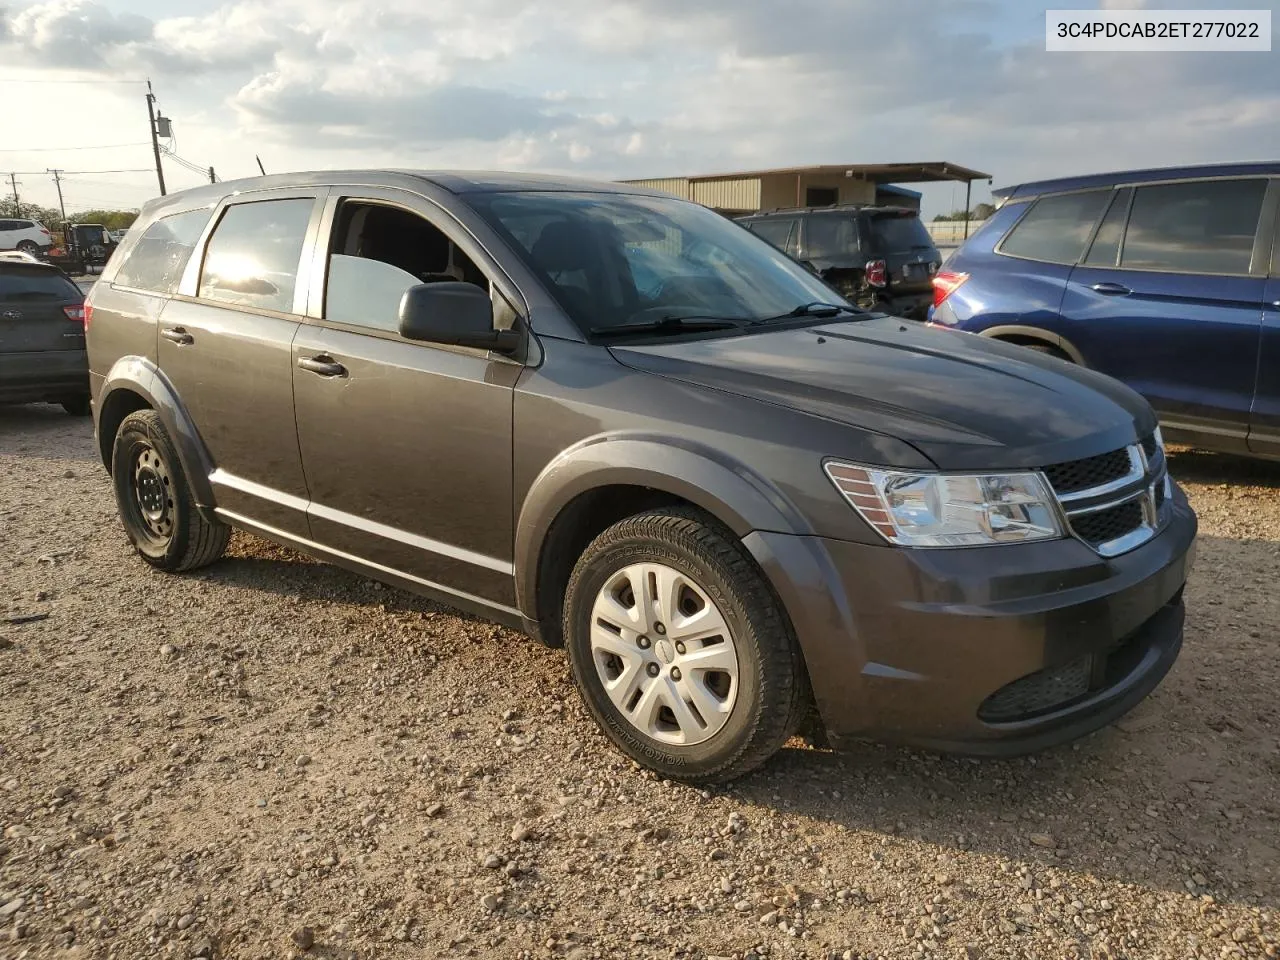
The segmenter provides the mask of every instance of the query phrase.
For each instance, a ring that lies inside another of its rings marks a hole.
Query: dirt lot
[[[48,406],[0,410],[0,957],[287,957],[308,950],[313,957],[1128,957],[1275,957],[1280,946],[1280,467],[1185,452],[1172,459],[1202,518],[1200,556],[1189,590],[1185,651],[1165,685],[1127,720],[1076,745],[1021,761],[979,763],[871,746],[840,756],[794,744],[762,771],[721,791],[701,792],[648,778],[609,749],[582,712],[560,652],[251,538],[236,536],[228,560],[193,576],[153,574],[126,547],[87,424]]]

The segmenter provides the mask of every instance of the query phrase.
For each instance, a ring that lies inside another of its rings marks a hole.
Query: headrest
[[[574,221],[558,220],[545,224],[531,251],[532,258],[545,272],[552,273],[587,269],[592,260],[595,242],[587,225]]]

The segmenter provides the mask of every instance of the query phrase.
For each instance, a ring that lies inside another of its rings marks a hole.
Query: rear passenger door
[[[1078,348],[1089,365],[1124,381],[1151,401],[1163,423],[1193,440],[1195,434],[1211,436],[1216,447],[1245,449],[1257,367],[1266,259],[1256,250],[1261,213],[1269,190],[1267,178],[1244,178],[1145,184],[1117,190],[1083,262],[1073,270],[1062,305],[1064,333]]]
[[[310,251],[318,225],[324,188],[237,194],[215,213],[198,253],[189,262],[177,295],[166,305],[159,319],[158,366],[173,385],[211,457],[215,469],[211,477],[218,508],[236,518],[302,537],[308,536],[307,493],[294,421],[292,343],[306,305],[307,284],[299,281],[304,251]]]

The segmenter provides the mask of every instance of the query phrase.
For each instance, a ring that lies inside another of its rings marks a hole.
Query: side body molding
[[[207,450],[187,412],[171,383],[151,360],[136,356],[125,356],[116,361],[106,376],[95,407],[95,430],[99,432],[98,441],[104,464],[109,465],[113,438],[100,435],[103,422],[119,422],[113,413],[122,402],[133,407],[127,395],[136,394],[159,414],[176,446],[186,476],[197,505],[203,509],[212,510],[216,505],[209,478],[214,468]]]
[[[722,453],[696,446],[677,437],[629,433],[588,438],[562,452],[546,465],[530,485],[518,510],[514,547],[517,606],[527,618],[537,621],[538,571],[546,538],[559,514],[579,496],[600,488],[618,485],[645,487],[685,499],[716,517],[741,538],[755,530],[811,533],[808,522],[775,487],[746,465],[728,460]]]

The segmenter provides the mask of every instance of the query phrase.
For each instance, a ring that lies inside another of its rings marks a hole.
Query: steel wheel
[[[132,492],[143,524],[148,535],[158,543],[168,542],[174,531],[172,480],[168,466],[151,443],[141,440],[135,445],[132,469]]]
[[[596,597],[591,616],[590,645],[595,670],[611,702],[638,731],[657,742],[679,745],[697,744],[713,737],[730,717],[738,694],[739,660],[732,635],[720,610],[696,581],[667,565],[648,562],[626,566],[610,577]]]

